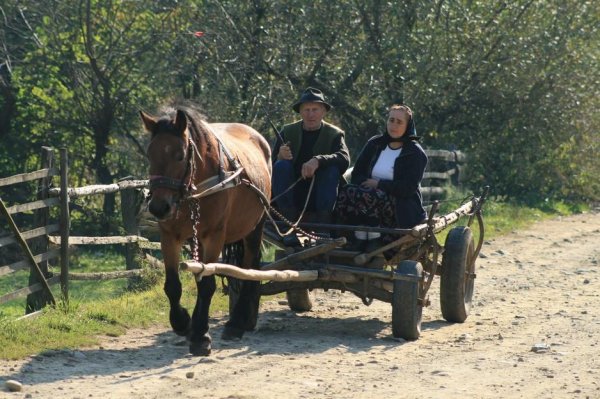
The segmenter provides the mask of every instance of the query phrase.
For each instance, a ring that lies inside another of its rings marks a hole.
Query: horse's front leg
[[[170,305],[170,311],[169,315],[170,323],[175,333],[182,336],[188,336],[191,326],[191,319],[187,310],[181,306],[180,301],[182,293],[182,285],[180,280],[178,271],[180,258],[181,243],[161,233],[161,246],[165,268],[165,277],[164,291],[168,298]]]
[[[216,281],[215,276],[205,276],[196,282],[197,288],[197,298],[194,310],[192,316],[192,329],[190,337],[190,344],[189,349],[191,354],[198,356],[207,356],[211,353],[212,345],[212,340],[209,332],[209,311],[212,298],[216,290]],[[214,236],[209,238],[207,237],[201,240],[202,244],[200,249],[202,256],[202,261],[208,263],[215,262],[218,258],[221,250],[223,239]]]
[[[208,356],[211,352],[211,346],[212,340],[209,331],[209,310],[213,294],[216,290],[216,284],[215,275],[202,277],[200,281],[197,281],[197,298],[195,307],[192,316],[192,329],[190,337],[190,343],[189,350],[192,355],[201,356]]]

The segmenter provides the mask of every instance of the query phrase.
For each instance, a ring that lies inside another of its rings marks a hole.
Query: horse
[[[174,333],[188,338],[190,354],[198,356],[209,356],[212,344],[208,323],[210,302],[216,289],[215,276],[201,277],[197,283],[197,299],[192,315],[180,304],[182,286],[178,271],[182,246],[189,239],[196,261],[207,263],[216,262],[223,251],[237,244],[243,252],[240,267],[256,269],[260,262],[260,252],[265,214],[264,200],[269,201],[271,189],[271,149],[265,138],[250,126],[238,123],[208,123],[196,105],[187,104],[170,106],[158,117],[139,110],[144,128],[151,136],[147,151],[149,163],[149,192],[148,210],[158,221],[165,274],[164,290],[170,304],[169,320]],[[257,322],[260,295],[258,282],[252,281],[237,282],[238,293],[230,296],[230,313],[222,334],[224,340],[240,340],[245,332],[253,330]]]

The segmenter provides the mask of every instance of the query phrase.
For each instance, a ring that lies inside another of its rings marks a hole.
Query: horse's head
[[[151,141],[147,149],[147,155],[149,162],[150,200],[148,204],[149,210],[158,220],[165,220],[171,218],[178,202],[190,189],[192,185],[193,171],[193,152],[188,127],[188,119],[184,111],[178,110],[174,116],[155,117],[140,111],[141,117],[145,128],[151,135]]]

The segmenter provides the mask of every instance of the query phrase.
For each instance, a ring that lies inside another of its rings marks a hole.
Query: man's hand
[[[292,160],[293,158],[291,150],[289,143],[287,143],[282,145],[279,149],[278,158],[280,160]]]
[[[305,179],[312,178],[314,175],[319,166],[319,163],[317,159],[313,158],[311,158],[311,159],[302,165],[302,171],[301,169],[302,177]]]

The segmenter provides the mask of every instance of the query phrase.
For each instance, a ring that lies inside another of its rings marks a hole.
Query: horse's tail
[[[244,253],[244,249],[243,240],[240,240],[235,242],[225,245],[222,252],[223,263],[239,266],[242,265]]]

